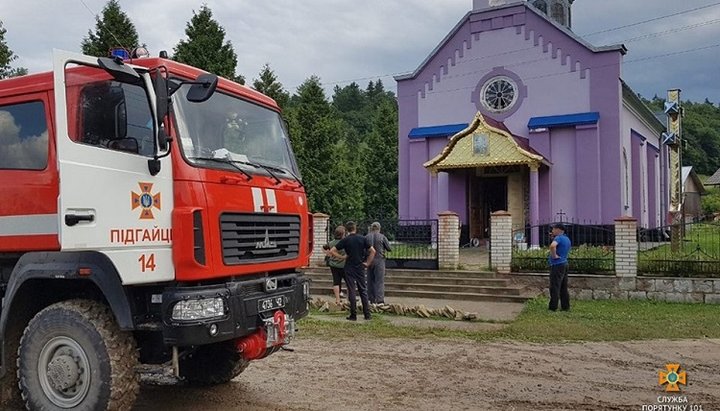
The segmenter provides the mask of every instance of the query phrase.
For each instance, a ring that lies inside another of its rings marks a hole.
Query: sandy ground
[[[565,344],[485,343],[431,339],[422,340],[361,340],[327,341],[317,338],[300,338],[294,342],[295,352],[282,352],[253,364],[238,378],[225,386],[203,389],[180,387],[147,387],[142,389],[136,410],[403,410],[641,410],[644,404],[658,404],[658,396],[666,395],[658,384],[658,372],[669,362],[679,362],[688,374],[688,385],[682,389],[689,404],[701,405],[704,411],[720,409],[720,340],[653,341],[645,342]]]

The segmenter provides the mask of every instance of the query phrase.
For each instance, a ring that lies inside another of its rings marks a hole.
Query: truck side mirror
[[[187,100],[196,103],[200,103],[208,100],[214,93],[217,87],[218,81],[218,77],[213,74],[203,74],[195,78],[197,79],[191,83],[193,84],[187,94]]]

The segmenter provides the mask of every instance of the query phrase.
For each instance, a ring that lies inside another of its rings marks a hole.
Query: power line
[[[712,24],[720,23],[720,19],[714,19],[690,25],[667,30],[659,32],[651,33],[618,41],[621,43],[626,43],[658,37],[665,35],[693,29]],[[536,46],[527,47],[514,50],[458,61],[457,65],[472,61],[483,60],[494,57],[506,55],[535,48]],[[442,80],[458,78],[482,73],[492,68],[497,64],[491,64],[491,66],[483,66],[469,72],[457,74],[440,76]],[[379,78],[381,79],[398,75],[396,74],[386,74],[350,80],[332,82],[323,84],[328,85],[332,85]],[[520,61],[502,65],[505,67],[512,67],[535,63],[552,59],[552,56],[542,57],[542,58]],[[624,62],[625,64],[633,62],[637,60],[629,60]],[[693,49],[690,51],[695,51],[699,49]]]
[[[714,19],[694,24],[672,29],[667,30],[659,32],[651,33],[627,39],[622,41],[624,43],[634,42],[635,41],[658,37],[668,34],[671,34],[683,31],[705,26],[713,24],[720,23],[720,19]]]
[[[666,35],[693,29],[713,24],[720,23],[720,19],[713,19],[681,27],[671,29],[659,32],[650,33],[617,41],[616,43],[629,43],[659,37]],[[381,79],[409,73],[406,71],[404,72],[390,73],[345,80],[341,80],[329,82],[323,82],[324,85],[336,85],[349,83],[366,80]],[[618,30],[622,28],[643,24],[648,22],[691,12],[715,6],[720,5],[720,1],[716,3],[655,18],[632,24],[605,30],[601,32],[607,32]],[[457,61],[456,65],[502,56],[524,51],[531,50],[537,46],[532,46],[489,55],[470,58]],[[478,73],[484,70],[479,70],[468,73],[463,73],[462,75],[444,76],[444,79],[464,76]],[[523,63],[530,63],[543,60],[533,60],[511,64],[516,65]],[[587,35],[599,34],[600,32],[595,32]]]
[[[711,45],[699,47],[691,49],[643,57],[623,62],[623,64],[631,64],[666,57],[673,56],[695,52],[720,47],[720,43]],[[545,78],[569,74],[574,72],[565,70],[565,71],[537,75],[523,78],[523,80],[529,80]],[[475,89],[477,86],[471,86],[469,87],[462,87],[454,89],[433,91],[429,90],[424,92],[425,95],[440,94],[445,93]],[[606,64],[602,65],[591,66],[581,69],[586,70],[598,69],[618,65],[616,64]],[[417,92],[410,94],[402,95],[398,95],[397,98],[406,97],[411,97],[422,91],[418,90]]]
[[[602,30],[581,35],[581,37],[587,37],[631,27],[644,24],[655,21],[661,20],[667,18],[685,14],[713,7],[720,5],[720,2],[716,2],[711,4],[681,11],[662,16],[657,17],[645,20],[638,22],[607,29]]]
[[[120,42],[120,41],[110,29],[105,25],[104,24],[99,17],[99,15],[93,12],[90,7],[86,4],[84,0],[79,0],[88,11],[91,14],[98,24],[104,26],[105,28],[110,34],[120,47],[121,47],[129,52],[131,51],[124,45]]]

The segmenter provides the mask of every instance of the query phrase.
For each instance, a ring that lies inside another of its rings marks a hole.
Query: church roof
[[[711,185],[715,186],[716,185],[720,185],[720,169],[718,169],[714,174],[705,181],[704,185]]]
[[[538,167],[542,164],[549,164],[543,157],[530,147],[529,140],[512,134],[504,124],[478,113],[473,121],[467,128],[453,136],[440,154],[423,165],[432,172],[437,172],[442,170],[513,165],[525,165]]]
[[[531,12],[535,14],[582,45],[589,50],[596,53],[614,51],[618,51],[624,54],[628,51],[624,45],[620,44],[607,46],[602,46],[598,47],[591,44],[567,28],[556,22],[533,6],[529,3],[524,1],[516,1],[503,6],[494,7],[490,9],[472,11],[467,13],[435,48],[420,65],[416,70],[411,73],[399,75],[393,78],[397,81],[412,79],[418,76],[422,71],[445,46],[446,44],[452,40],[462,27],[469,20],[471,16],[489,12],[494,12],[515,7],[524,7]]]
[[[630,87],[626,82],[621,79],[623,101],[627,103],[636,110],[641,118],[647,122],[649,126],[653,128],[658,134],[658,135],[662,133],[666,130],[665,125],[656,115],[638,96]]]
[[[686,186],[688,177],[692,179],[698,191],[701,195],[705,193],[704,185],[697,174],[694,171],[692,166],[685,166],[681,168],[681,180],[684,188]]]

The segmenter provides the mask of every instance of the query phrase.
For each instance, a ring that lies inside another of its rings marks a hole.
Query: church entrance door
[[[485,239],[489,237],[490,218],[490,214],[496,211],[504,210],[508,210],[508,186],[507,177],[471,177],[470,182],[470,199],[469,204],[470,226],[470,238]]]

